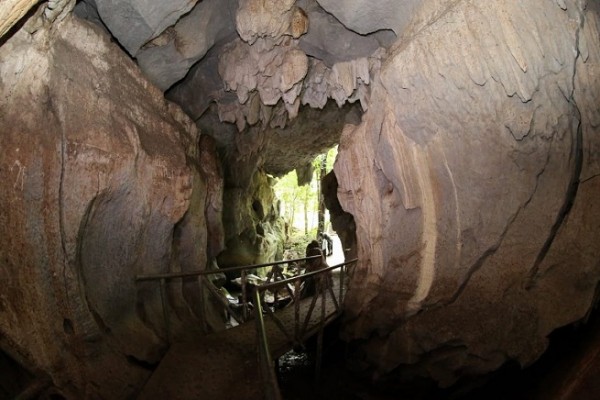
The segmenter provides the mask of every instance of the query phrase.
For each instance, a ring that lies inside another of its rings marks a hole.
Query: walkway
[[[259,363],[257,332],[257,325],[253,319],[243,324],[225,331],[198,337],[196,341],[173,344],[151,377],[138,398],[147,400],[158,399],[180,400],[187,399],[244,399],[265,399],[265,391]],[[292,349],[293,344],[271,318],[264,314],[265,326],[271,356],[275,359]],[[319,295],[312,311],[304,339],[313,335],[319,330],[322,311],[322,301]],[[295,307],[290,306],[275,313],[293,338],[295,323]],[[336,309],[331,295],[327,294],[325,304],[325,325],[336,319],[340,314]],[[302,322],[308,313],[313,297],[299,301],[300,321]],[[339,279],[334,279],[334,293],[339,294]]]

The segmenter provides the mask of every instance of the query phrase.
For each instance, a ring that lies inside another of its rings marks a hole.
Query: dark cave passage
[[[600,370],[600,313],[596,309],[586,322],[568,325],[550,334],[548,350],[533,364],[524,368],[513,362],[509,362],[493,373],[480,376],[466,377],[449,388],[440,389],[435,381],[423,378],[402,383],[383,379],[373,379],[372,372],[364,368],[365,364],[354,358],[351,345],[340,340],[339,335],[340,324],[329,326],[326,331],[325,349],[320,379],[315,378],[315,341],[308,342],[305,350],[285,354],[278,362],[278,375],[283,398],[287,400],[333,399],[364,400],[509,400],[573,400],[594,399],[600,397],[600,387],[596,378]]]

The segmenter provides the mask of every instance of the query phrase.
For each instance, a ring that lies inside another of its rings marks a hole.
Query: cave
[[[424,381],[447,399],[479,379],[494,379],[506,371],[521,371],[548,359],[549,341],[573,330],[588,332],[596,326],[600,273],[600,3],[596,0],[493,1],[457,0],[1,0],[0,5],[0,229],[0,397],[56,399],[136,399],[170,347],[163,325],[164,303],[169,309],[174,339],[199,326],[216,333],[226,325],[214,307],[207,310],[197,281],[185,278],[168,285],[162,304],[157,285],[137,281],[136,276],[229,268],[282,260],[284,227],[273,186],[276,179],[296,169],[300,185],[312,177],[311,161],[329,148],[339,145],[333,171],[322,179],[325,202],[348,259],[357,258],[333,337],[338,361],[343,358],[370,383],[387,386],[382,398],[398,398],[406,385]],[[590,348],[566,351],[584,361],[582,369],[551,376],[565,391],[546,392],[544,398],[582,398],[599,347],[590,338]]]

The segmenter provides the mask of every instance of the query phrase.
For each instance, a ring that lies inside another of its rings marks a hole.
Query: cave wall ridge
[[[58,393],[68,398],[130,398],[149,376],[148,366],[157,363],[165,346],[166,337],[157,283],[135,284],[135,275],[205,268],[208,242],[205,219],[219,213],[218,184],[214,190],[205,185],[211,180],[221,181],[214,153],[207,155],[199,149],[197,126],[177,106],[164,100],[163,93],[145,79],[132,61],[96,27],[69,16],[62,23],[30,34],[21,28],[0,47],[0,127],[0,176],[4,185],[0,198],[1,215],[0,267],[0,346],[36,374],[48,375]],[[168,288],[174,328],[197,320],[189,304],[191,288],[175,283]],[[223,241],[210,243],[211,253],[219,252]],[[202,159],[203,169],[197,168]]]
[[[599,41],[597,2],[571,1],[520,2],[505,0],[484,4],[474,1],[427,1],[382,64],[381,73],[372,80],[371,104],[359,128],[344,130],[335,167],[340,204],[355,217],[359,265],[348,294],[345,338],[361,343],[378,375],[402,371],[402,376],[429,376],[447,386],[462,376],[494,370],[510,359],[529,366],[545,350],[549,332],[585,317],[592,306],[600,272],[600,209],[595,199],[600,193],[598,153]]]

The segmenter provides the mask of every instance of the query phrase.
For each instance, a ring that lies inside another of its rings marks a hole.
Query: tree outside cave
[[[337,153],[337,145],[326,152],[317,156],[312,162],[312,176],[309,183],[299,186],[297,172],[295,170],[278,179],[274,187],[275,195],[280,201],[280,214],[285,222],[284,259],[301,258],[305,256],[305,250],[308,243],[317,238],[318,232],[332,233],[329,213],[324,205],[321,187],[321,179],[332,170]]]

